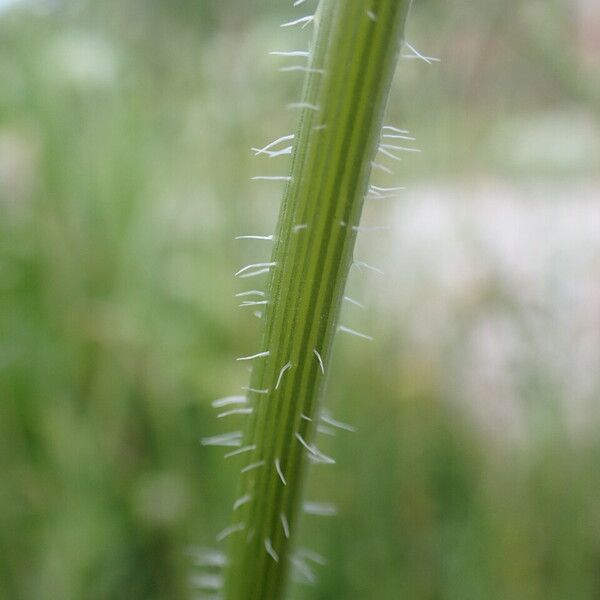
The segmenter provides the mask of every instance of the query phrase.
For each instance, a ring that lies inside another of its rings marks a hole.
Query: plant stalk
[[[254,359],[248,402],[253,409],[242,445],[249,450],[240,454],[239,500],[233,514],[230,560],[225,579],[225,600],[280,600],[285,593],[292,545],[298,521],[307,462],[333,463],[315,447],[313,439],[319,418],[319,398],[328,367],[346,281],[353,259],[353,250],[372,167],[379,144],[383,115],[400,50],[410,0],[322,0],[313,20],[314,33],[292,157],[291,178],[286,187],[274,241],[267,294],[264,330],[260,352],[265,354]]]

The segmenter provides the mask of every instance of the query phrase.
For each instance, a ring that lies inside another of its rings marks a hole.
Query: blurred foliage
[[[192,544],[207,544],[226,521],[235,473],[218,451],[199,448],[198,439],[217,431],[209,401],[244,386],[246,375],[231,359],[254,345],[258,325],[235,310],[233,272],[248,252],[230,243],[234,233],[261,231],[274,223],[278,192],[247,183],[259,164],[247,150],[258,141],[272,139],[293,126],[293,116],[280,108],[298,92],[298,81],[281,78],[265,51],[290,47],[296,33],[280,32],[276,20],[291,13],[279,2],[263,0],[78,0],[53,3],[49,10],[14,9],[0,14],[0,511],[0,597],[10,599],[184,598],[192,566],[185,550]],[[538,436],[533,423],[528,443],[514,444],[488,440],[468,413],[447,400],[458,392],[444,387],[435,364],[422,363],[403,343],[401,322],[371,351],[340,349],[329,396],[343,418],[360,425],[355,436],[341,435],[328,444],[340,462],[333,472],[318,472],[310,483],[311,498],[338,501],[341,514],[325,526],[307,520],[302,536],[329,559],[318,586],[303,593],[310,598],[409,598],[413,600],[591,600],[600,597],[600,445],[595,427],[574,437],[559,422]],[[514,13],[491,1],[474,11],[465,3],[418,2],[409,37],[427,41],[445,58],[439,68],[403,61],[391,114],[399,122],[410,122],[428,156],[402,169],[403,179],[478,176],[481,172],[562,178],[598,173],[598,144],[572,150],[585,161],[559,155],[556,162],[516,163],[503,151],[503,131],[516,132],[532,142],[531,122],[548,111],[584,116],[583,129],[597,117],[595,78],[578,68],[564,3],[522,3]]]

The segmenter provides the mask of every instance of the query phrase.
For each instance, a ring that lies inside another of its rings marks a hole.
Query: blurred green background
[[[242,289],[232,275],[240,265],[269,255],[265,245],[232,241],[235,234],[268,233],[275,226],[280,186],[249,181],[254,174],[283,174],[287,164],[253,156],[250,149],[294,130],[294,114],[284,108],[301,93],[298,74],[277,72],[283,61],[267,52],[307,47],[308,31],[281,30],[279,22],[307,13],[277,0],[80,0],[0,2],[0,599],[166,599],[190,597],[191,547],[209,545],[228,521],[236,469],[222,459],[223,450],[200,447],[199,439],[223,431],[209,402],[240,390],[248,375],[233,358],[256,349],[260,321],[237,307],[234,294]],[[367,308],[346,307],[344,323],[376,335],[373,343],[340,338],[325,401],[335,416],[359,429],[320,441],[339,463],[312,472],[306,498],[338,504],[335,519],[305,518],[300,542],[328,558],[315,587],[297,587],[291,596],[314,599],[507,600],[600,600],[600,127],[600,14],[595,0],[484,2],[417,0],[406,36],[421,51],[443,59],[432,65],[409,59],[401,60],[389,110],[389,122],[412,130],[423,153],[404,157],[393,178],[378,177],[381,185],[407,185],[403,198],[367,205],[365,222],[392,225],[390,233],[362,236],[356,255],[386,268],[384,278],[353,271],[349,288]]]

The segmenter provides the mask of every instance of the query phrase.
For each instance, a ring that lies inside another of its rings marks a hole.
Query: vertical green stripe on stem
[[[253,409],[243,443],[257,448],[240,456],[240,467],[256,464],[262,465],[241,474],[238,497],[250,496],[251,500],[234,511],[233,522],[245,526],[231,535],[231,555],[225,583],[225,600],[277,600],[283,597],[289,566],[290,547],[295,532],[308,453],[297,436],[312,445],[318,412],[318,401],[324,378],[319,357],[327,374],[331,348],[356,237],[356,231],[380,135],[382,117],[400,48],[410,0],[322,0],[315,18],[315,31],[310,59],[311,70],[306,76],[299,124],[295,140],[290,181],[285,192],[275,237],[264,332],[261,351],[270,351],[268,356],[256,359],[249,387],[269,393],[247,392]],[[289,539],[283,522],[289,523]],[[276,470],[276,460],[284,480]]]

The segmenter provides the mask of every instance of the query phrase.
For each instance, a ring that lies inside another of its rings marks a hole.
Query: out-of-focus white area
[[[493,150],[494,159],[501,164],[525,173],[534,171],[551,173],[555,171],[561,172],[593,172],[600,163],[600,124],[594,113],[569,106],[553,111],[541,111],[535,114],[521,114],[499,119],[490,140]]]
[[[118,50],[110,41],[99,35],[84,31],[73,31],[58,38],[49,46],[45,58],[49,72],[60,81],[72,84],[83,89],[93,87],[108,87],[115,83],[119,64]]]
[[[0,0],[0,16],[14,8],[22,8],[30,10],[33,13],[39,13],[43,14],[54,8],[60,0]]]
[[[22,0],[0,0],[0,13],[18,4],[22,3]]]
[[[386,274],[381,293],[375,290],[386,322],[395,322],[395,337],[402,342],[417,363],[427,363],[431,375],[453,400],[467,404],[489,432],[518,438],[530,417],[538,421],[563,415],[576,430],[598,414],[597,401],[600,388],[600,189],[600,181],[519,183],[495,180],[484,181],[413,187],[388,214],[393,230],[373,253]]]

